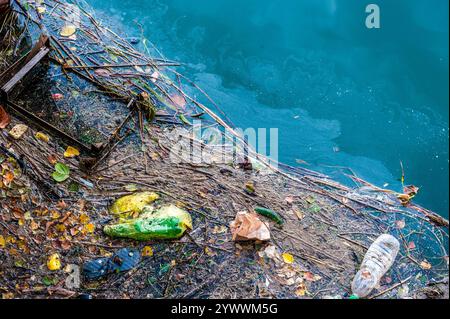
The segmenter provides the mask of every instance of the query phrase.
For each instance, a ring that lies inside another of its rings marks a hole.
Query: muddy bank
[[[16,91],[13,102],[31,111],[88,144],[104,143],[126,118],[131,118],[118,132],[119,137],[95,165],[86,165],[89,153],[69,158],[64,156],[68,143],[56,134],[44,130],[32,122],[11,112],[11,120],[1,132],[0,235],[0,287],[3,298],[70,298],[88,294],[96,298],[348,298],[351,294],[351,282],[369,246],[381,234],[390,233],[401,242],[401,250],[394,265],[369,298],[419,298],[442,297],[445,293],[436,292],[437,285],[444,286],[448,271],[448,223],[429,211],[415,205],[400,194],[378,188],[354,177],[355,187],[341,185],[318,173],[285,167],[276,169],[250,154],[248,160],[223,161],[215,142],[195,140],[190,134],[192,120],[210,108],[188,112],[198,106],[187,98],[196,87],[184,83],[186,95],[165,89],[168,96],[162,106],[155,98],[155,116],[145,118],[141,112],[130,113],[125,96],[136,97],[144,90],[148,95],[170,82],[163,76],[170,67],[152,62],[150,71],[146,73],[139,54],[121,40],[112,41],[88,14],[86,24],[75,30],[77,37],[68,40],[62,31],[63,22],[49,31],[55,37],[52,56],[35,70],[37,74]],[[173,204],[189,212],[193,219],[193,229],[180,239],[169,241],[155,240],[144,242],[110,238],[102,229],[117,219],[109,210],[115,199],[141,191],[150,191],[159,194],[155,207]],[[132,248],[142,253],[142,260],[131,271],[107,276],[99,280],[87,280],[82,275],[80,285],[66,284],[73,274],[68,265],[82,266],[86,261],[111,256],[121,248]],[[256,207],[269,208],[282,216],[285,224],[279,225],[270,219],[261,217],[270,230],[271,240],[263,243],[233,241],[230,225],[240,211],[252,212]],[[108,54],[108,61],[97,60],[93,50],[83,42],[83,34],[92,41],[102,40],[114,54]],[[2,42],[3,70],[24,51],[10,52],[17,44]],[[69,179],[58,183],[53,177],[56,162],[69,167]],[[200,145],[203,162],[187,156],[192,143]],[[55,253],[60,257],[61,267],[50,271],[47,259]],[[46,9],[35,9],[43,17],[31,16],[45,24],[45,15],[55,2],[45,0]],[[26,125],[27,131],[17,139],[12,136],[11,129],[19,124]],[[113,65],[123,65],[123,46],[127,46],[125,58],[131,66],[118,73]],[[223,124],[215,114],[208,114],[207,123]],[[38,34],[32,33],[21,41],[30,46]],[[170,103],[183,106],[185,113],[166,107]],[[77,59],[99,65],[90,70]],[[143,73],[152,75],[146,79],[153,87],[143,85]],[[130,90],[118,84],[135,83]],[[64,16],[57,15],[49,21],[60,21]],[[186,152],[173,152],[174,146]],[[29,24],[29,32],[38,32]]]

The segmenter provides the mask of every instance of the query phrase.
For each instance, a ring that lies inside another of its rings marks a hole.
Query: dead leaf
[[[294,259],[293,255],[292,255],[288,253],[283,253],[282,256],[283,259],[286,264],[292,264],[294,263]]]
[[[47,262],[47,266],[49,270],[54,271],[59,270],[61,267],[61,261],[59,255],[56,253],[55,253],[48,258]]]
[[[323,278],[318,275],[314,275],[313,273],[309,272],[305,272],[303,276],[304,279],[311,282],[315,282],[320,280]]]
[[[88,224],[90,219],[88,215],[86,213],[82,213],[79,218],[81,224]]]
[[[420,264],[421,268],[425,270],[429,270],[432,269],[432,265],[426,260],[422,261]]]
[[[69,145],[64,153],[64,157],[67,158],[73,158],[79,156],[80,154],[79,150]]]
[[[10,136],[17,140],[21,138],[27,131],[29,127],[23,124],[19,124],[15,126],[14,126],[9,133]]]
[[[64,288],[60,287],[50,287],[46,290],[48,291],[49,295],[56,295],[68,298],[70,298],[77,294],[76,293],[76,292],[68,290]]]
[[[13,181],[15,177],[14,174],[10,171],[6,171],[3,175],[3,184],[4,182],[5,186],[9,186]]]
[[[212,232],[214,234],[221,234],[226,233],[228,229],[226,228],[228,227],[222,226],[215,226]]]
[[[60,32],[60,35],[64,37],[69,37],[73,36],[76,32],[77,30],[76,26],[68,24],[63,27]]]
[[[252,240],[265,241],[271,240],[270,231],[267,225],[262,222],[257,215],[253,213],[244,212],[237,213],[235,221],[230,224],[230,228],[233,235],[233,241],[248,241]]]
[[[294,197],[293,196],[289,196],[285,198],[285,200],[288,204],[292,204],[294,201]]]
[[[148,246],[145,246],[142,251],[142,256],[145,257],[152,257],[154,254],[152,247]]]
[[[186,106],[186,104],[187,104],[185,99],[182,95],[176,94],[175,94],[170,97],[171,101],[175,104],[175,106],[182,108]]]
[[[97,69],[94,73],[98,76],[105,77],[109,77],[111,76],[111,72],[105,69]]]
[[[298,297],[304,297],[307,293],[307,289],[305,284],[303,283],[299,285],[296,291],[297,292],[295,292]]]
[[[50,155],[47,157],[47,161],[48,160],[50,164],[55,165],[57,162],[58,161],[56,156],[54,155]]]
[[[295,209],[294,212],[298,219],[301,220],[305,217],[304,216],[303,212],[298,209]]]
[[[398,229],[404,229],[406,225],[406,224],[405,220],[400,220],[396,222],[396,225]]]
[[[11,117],[10,116],[3,107],[4,106],[0,105],[0,129],[4,129],[9,125],[11,121]]]
[[[86,225],[85,224],[84,230],[88,233],[93,233],[95,230],[95,225],[91,223]]]
[[[56,94],[52,94],[52,99],[55,101],[59,101],[64,99],[64,96],[63,95],[59,93],[54,93]]]
[[[42,141],[46,143],[48,143],[50,138],[49,137],[49,136],[42,132],[38,132],[35,134],[35,138]]]

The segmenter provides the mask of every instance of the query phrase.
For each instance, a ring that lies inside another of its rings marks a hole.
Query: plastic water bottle
[[[396,258],[400,248],[400,243],[396,238],[388,234],[384,234],[379,237],[371,246],[367,252],[362,263],[359,271],[354,278],[352,285],[352,290],[353,294],[361,298],[367,297],[378,284],[381,279],[392,266]]]

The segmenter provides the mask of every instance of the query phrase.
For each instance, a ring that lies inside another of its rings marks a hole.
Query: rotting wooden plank
[[[1,76],[0,83],[3,87],[3,83],[7,82],[22,69],[24,65],[26,65],[40,52],[42,48],[46,48],[50,49],[49,38],[45,34],[41,34],[38,41],[30,51],[25,56],[20,59],[15,63],[7,70],[3,72]]]
[[[2,90],[4,93],[9,94],[18,83],[37,65],[49,52],[49,48],[41,48],[39,52],[22,68],[4,85],[3,84]]]

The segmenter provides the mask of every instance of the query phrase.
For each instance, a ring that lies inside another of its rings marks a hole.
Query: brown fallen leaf
[[[271,239],[270,231],[267,225],[263,223],[255,213],[249,213],[244,211],[237,213],[235,221],[230,224],[230,228],[233,236],[233,241],[249,241],[253,240],[262,241],[267,241]]]
[[[307,293],[307,289],[305,284],[303,283],[301,283],[297,288],[295,294],[299,297],[304,297]]]
[[[288,204],[292,204],[294,201],[295,200],[293,196],[287,196],[285,199],[285,200]]]
[[[182,95],[176,94],[175,94],[170,97],[170,98],[174,105],[181,108],[185,107],[187,103],[185,99]]]
[[[315,282],[321,280],[322,278],[318,275],[314,275],[313,273],[309,272],[305,272],[303,276],[304,279],[311,282]]]
[[[426,260],[422,261],[420,264],[421,268],[425,270],[429,270],[432,269],[432,265]]]
[[[10,116],[3,107],[4,106],[0,105],[0,129],[4,129],[9,125],[11,121],[11,117]]]
[[[47,157],[47,161],[48,160],[50,164],[55,165],[57,162],[57,157],[54,155],[50,155]]]

